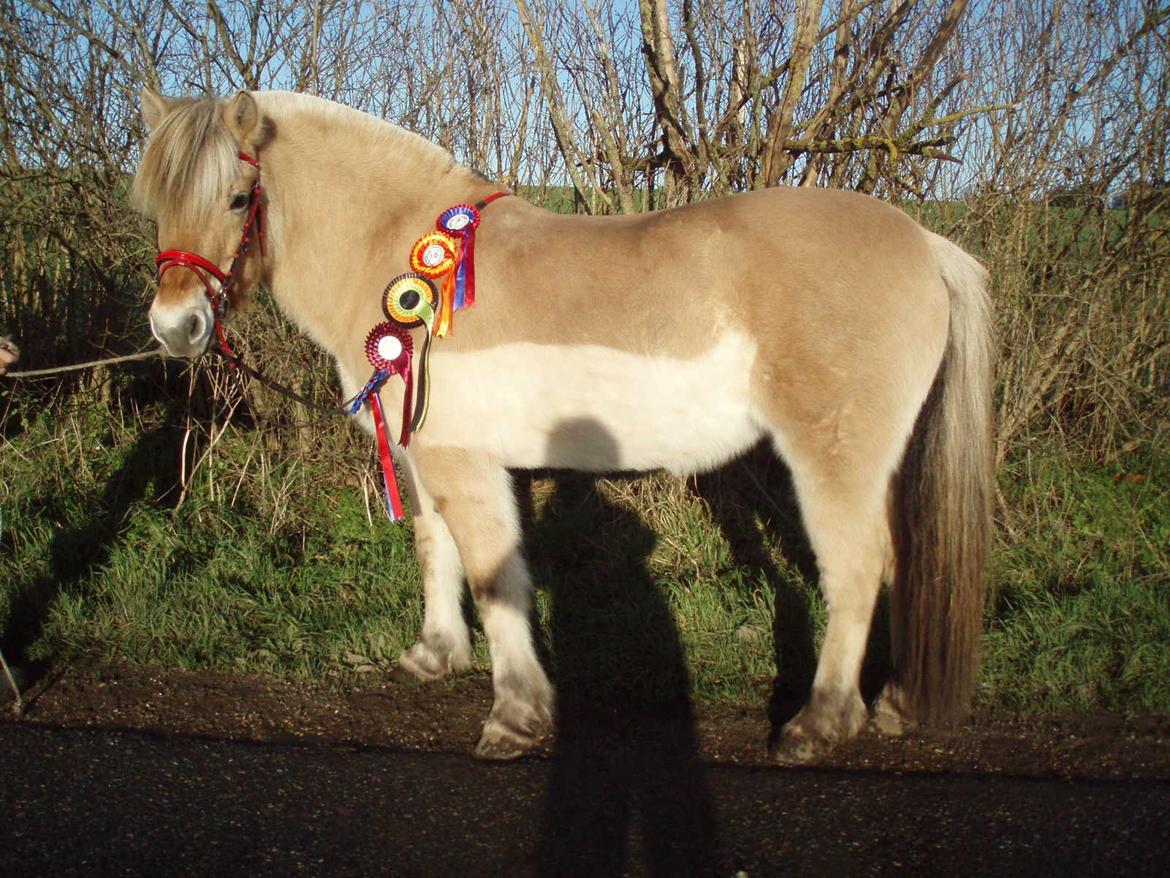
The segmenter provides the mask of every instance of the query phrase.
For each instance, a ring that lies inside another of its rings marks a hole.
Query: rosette
[[[434,231],[426,234],[419,238],[411,248],[410,263],[412,270],[429,278],[439,278],[453,269],[457,259],[457,240],[442,231]]]
[[[386,321],[375,326],[367,336],[365,344],[366,356],[375,370],[391,375],[398,374],[405,376],[409,373],[411,356],[413,352],[413,344],[410,334],[403,328]]]
[[[411,250],[410,263],[414,271],[429,278],[442,278],[439,307],[433,334],[441,338],[449,332],[454,305],[455,289],[454,270],[459,260],[458,239],[438,230],[424,235],[416,241]]]
[[[429,406],[429,356],[432,336],[436,325],[436,309],[439,304],[439,294],[431,280],[416,272],[402,274],[389,283],[383,295],[383,311],[390,320],[401,327],[408,329],[423,325],[427,331],[423,338],[418,367],[418,387],[411,432],[417,432],[424,424]]]
[[[384,291],[382,305],[383,311],[389,320],[404,328],[409,329],[422,325],[426,327],[428,335],[433,332],[436,313],[439,303],[439,294],[432,281],[420,273],[411,272],[399,276],[390,282]]]
[[[371,408],[381,465],[387,508],[391,521],[398,521],[404,516],[380,396],[380,388],[390,376],[400,375],[404,382],[402,424],[399,444],[405,448],[409,442],[412,421],[411,416],[413,392],[412,358],[413,346],[411,335],[406,329],[389,322],[377,324],[368,334],[365,343],[365,353],[375,372],[357,399],[354,407],[355,411],[367,402]]]
[[[384,322],[375,326],[367,336],[365,346],[367,358],[376,371],[372,383],[382,384],[389,376],[400,375],[405,383],[403,401],[403,416],[399,445],[408,446],[412,427],[413,383],[412,357],[413,353],[413,343],[410,333],[392,323]],[[376,390],[370,397],[371,402],[377,404],[379,398]],[[375,404],[375,421],[379,413]]]
[[[444,231],[454,235],[462,235],[478,226],[480,219],[479,211],[473,206],[469,204],[459,204],[449,208],[442,213],[436,222],[436,226],[440,231]]]

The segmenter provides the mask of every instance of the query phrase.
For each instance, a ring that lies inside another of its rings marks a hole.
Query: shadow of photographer
[[[521,482],[519,493],[529,518],[530,556],[538,582],[545,582],[550,604],[549,643],[551,674],[558,691],[556,737],[549,786],[545,796],[540,857],[541,874],[614,875],[629,870],[633,845],[641,845],[634,858],[656,874],[705,874],[724,871],[712,802],[704,767],[700,764],[685,657],[675,621],[647,566],[657,537],[635,513],[607,500],[597,489],[595,476],[559,471],[553,475],[554,489],[537,518],[528,485]],[[589,420],[568,423],[552,435],[550,442],[588,443],[592,451],[619,467],[617,444],[603,426]]]

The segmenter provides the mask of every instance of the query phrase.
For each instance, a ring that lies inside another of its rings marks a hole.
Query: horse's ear
[[[224,112],[224,121],[242,149],[252,149],[260,139],[263,127],[258,106],[251,94],[241,90],[226,106]]]
[[[142,117],[148,131],[154,131],[163,120],[173,107],[173,103],[165,97],[148,86],[140,91]]]

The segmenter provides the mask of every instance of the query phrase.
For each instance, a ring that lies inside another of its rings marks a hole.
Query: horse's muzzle
[[[210,304],[202,295],[198,300],[189,304],[180,305],[162,304],[157,298],[150,308],[149,318],[152,334],[165,348],[171,357],[194,358],[205,352],[212,335],[214,320]]]

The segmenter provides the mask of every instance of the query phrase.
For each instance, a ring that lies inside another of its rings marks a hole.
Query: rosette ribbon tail
[[[396,523],[404,518],[402,502],[389,443],[379,392],[375,390],[369,397],[374,422],[382,473],[385,499],[390,520]]]
[[[458,270],[457,281],[456,309],[471,308],[475,303],[475,278],[474,255],[475,226],[470,226],[464,233]]]
[[[413,416],[410,423],[410,432],[415,433],[421,430],[425,422],[429,407],[429,357],[431,341],[430,331],[423,339],[423,346],[419,358],[418,368],[419,374],[418,387]]]
[[[404,390],[401,429],[399,443],[403,448],[408,447],[412,431],[412,414],[414,387],[413,371],[408,361],[401,373],[405,384]]]
[[[454,272],[449,272],[443,280],[440,295],[440,306],[434,335],[439,338],[445,337],[450,330],[454,305]]]

